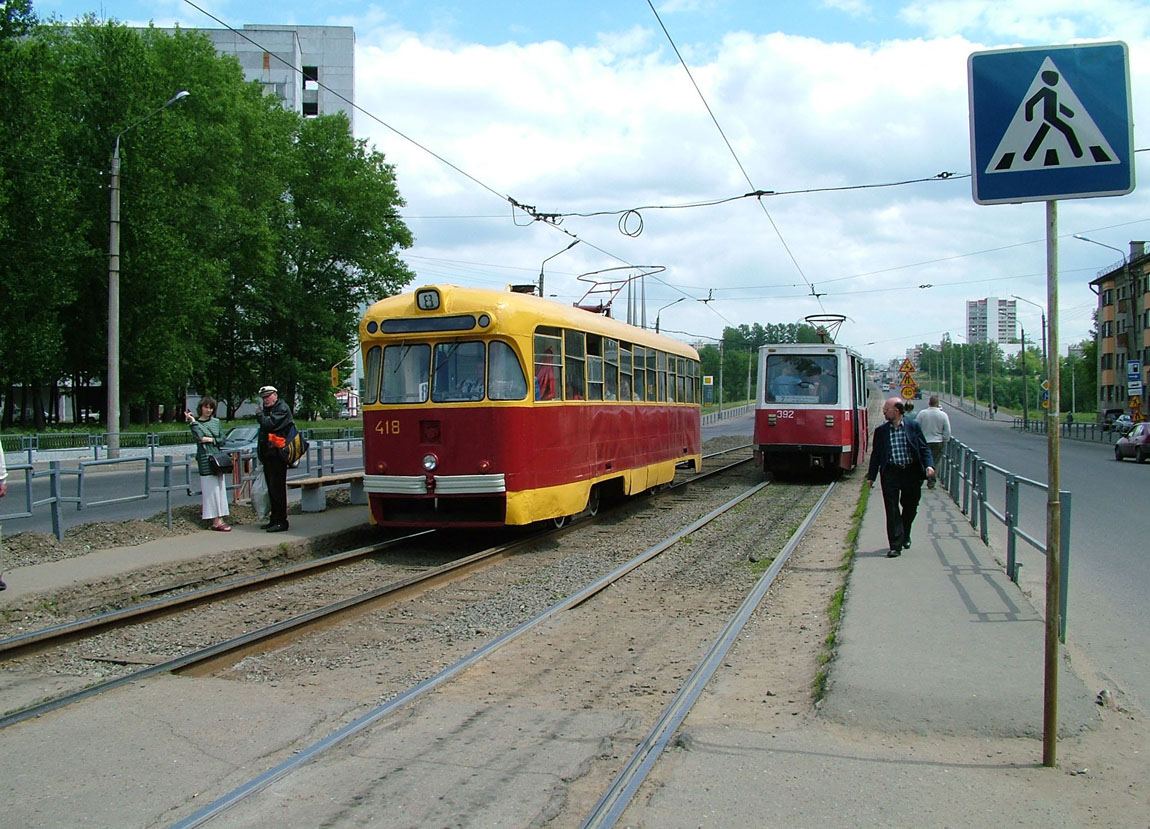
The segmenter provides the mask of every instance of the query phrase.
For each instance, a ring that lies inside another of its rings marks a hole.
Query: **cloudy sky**
[[[1133,0],[956,0],[952,1],[588,0],[561,2],[398,0],[386,3],[240,0],[33,0],[37,13],[69,19],[88,12],[130,23],[217,28],[203,8],[230,26],[257,23],[355,26],[357,132],[394,162],[416,244],[405,256],[420,283],[447,282],[496,288],[537,281],[545,258],[545,291],[563,303],[577,302],[590,285],[576,277],[625,278],[627,265],[663,268],[646,280],[646,323],[684,340],[715,338],[726,325],[798,321],[814,313],[845,314],[839,339],[884,362],[914,345],[964,333],[966,299],[1017,296],[1046,305],[1046,215],[1043,203],[984,206],[972,202],[967,60],[972,51],[1121,40],[1129,46],[1133,121],[1150,109],[1150,4]],[[1087,283],[1120,261],[1131,240],[1150,239],[1150,196],[1139,188],[1127,196],[1059,201],[1059,349],[1088,336],[1096,301]],[[1040,308],[1020,301],[1019,316],[1029,338],[1039,330]],[[563,214],[552,221],[537,221],[511,206],[508,197],[543,214]],[[626,298],[619,296],[615,316],[626,317]],[[1134,148],[1150,147],[1134,129]]]

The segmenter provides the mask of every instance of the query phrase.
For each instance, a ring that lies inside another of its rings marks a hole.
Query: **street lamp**
[[[544,266],[546,262],[569,250],[579,243],[582,239],[577,239],[562,250],[544,259],[541,263],[539,278],[539,296],[544,298]]]
[[[655,332],[659,334],[660,328],[660,319],[661,311],[678,303],[688,298],[686,297],[680,297],[680,298],[658,309],[656,319]]]
[[[1017,295],[1010,295],[1015,299],[1025,302],[1039,309],[1041,314],[1041,329],[1042,379],[1039,383],[1040,389],[1042,381],[1048,381],[1049,376],[1049,369],[1047,343],[1045,307],[1034,302]],[[1024,377],[1024,397],[1027,392],[1025,386],[1025,343],[1023,343],[1023,349],[1022,353]],[[1041,402],[1036,400],[1036,417],[1040,414],[1037,409]],[[1056,411],[1053,416],[1057,417],[1058,413]]]
[[[107,400],[108,457],[119,457],[120,401],[119,356],[120,299],[119,271],[120,243],[120,140],[125,133],[175,103],[189,96],[189,91],[181,90],[161,106],[126,127],[116,135],[111,165],[110,202],[110,221],[108,263],[108,287]]]

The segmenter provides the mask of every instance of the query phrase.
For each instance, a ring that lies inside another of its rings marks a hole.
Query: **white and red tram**
[[[868,445],[867,389],[864,363],[860,355],[843,344],[767,344],[760,349],[754,435],[756,463],[766,472],[797,472],[813,469],[850,471],[864,459]]]

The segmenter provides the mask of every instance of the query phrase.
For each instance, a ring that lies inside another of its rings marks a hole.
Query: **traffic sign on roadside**
[[[1133,132],[1127,44],[1118,41],[1086,45],[1033,47],[973,53],[968,59],[968,81],[973,197],[978,204],[992,204],[1122,195],[1134,190]]]
[[[910,385],[908,386],[903,386],[901,391],[901,395],[904,399],[909,400],[913,398],[916,390],[916,386]]]

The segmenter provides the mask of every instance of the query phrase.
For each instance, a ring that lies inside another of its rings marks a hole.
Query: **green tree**
[[[274,379],[287,401],[308,415],[333,406],[329,368],[344,359],[353,345],[361,310],[368,302],[397,292],[414,278],[397,254],[412,243],[411,233],[398,217],[398,208],[404,205],[395,183],[394,170],[381,153],[368,148],[365,142],[351,137],[346,117],[340,114],[300,120],[288,162],[288,190],[280,203],[276,270],[261,295],[262,305],[258,310],[263,376]]]

